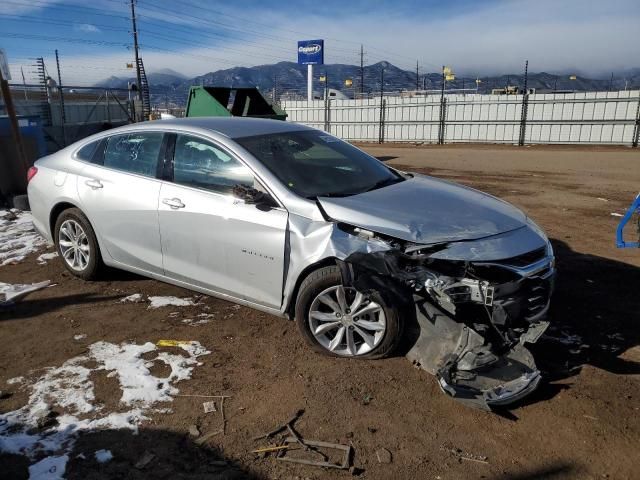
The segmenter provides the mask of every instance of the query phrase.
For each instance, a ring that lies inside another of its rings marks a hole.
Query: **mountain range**
[[[307,67],[293,62],[281,62],[251,67],[238,67],[212,72],[191,78],[167,68],[147,73],[152,103],[184,106],[190,86],[197,85],[240,87],[254,86],[270,95],[275,86],[278,95],[306,96]],[[528,74],[528,87],[543,91],[561,90],[592,91],[635,89],[640,88],[640,67],[625,71],[625,78],[601,79],[587,78],[579,75],[572,79],[568,74],[558,75],[542,72]],[[378,93],[383,80],[385,91],[416,90],[416,73],[383,61],[363,67],[363,93]],[[360,92],[361,74],[359,65],[329,64],[315,67],[314,76],[316,80],[315,91],[325,87],[317,81],[320,75],[326,75],[329,88],[340,90],[350,96],[355,92]],[[494,88],[501,88],[508,85],[524,87],[524,74],[506,74],[479,77],[478,92],[487,93]],[[440,89],[442,84],[442,73],[428,73],[419,75],[418,86],[422,89]],[[135,83],[135,77],[127,78],[111,76],[95,85],[104,88],[126,88],[129,81]],[[447,82],[446,89],[476,88],[476,77],[457,77]],[[351,88],[344,85],[348,78],[353,82]]]

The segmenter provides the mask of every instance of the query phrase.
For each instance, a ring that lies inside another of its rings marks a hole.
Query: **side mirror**
[[[278,205],[269,194],[254,188],[238,184],[233,187],[232,193],[236,197],[248,204],[253,204],[257,206],[263,206],[274,207]]]

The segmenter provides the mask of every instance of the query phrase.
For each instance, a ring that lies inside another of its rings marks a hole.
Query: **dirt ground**
[[[147,303],[119,303],[120,298],[130,294],[192,296],[192,292],[122,272],[108,271],[102,280],[88,283],[67,274],[58,258],[40,266],[32,256],[20,264],[0,267],[0,282],[27,283],[49,279],[58,285],[35,293],[0,316],[0,413],[20,408],[27,400],[29,391],[6,383],[6,379],[37,372],[85,352],[88,345],[99,340],[139,343],[164,339],[197,340],[211,352],[193,372],[193,378],[177,384],[181,394],[231,395],[226,402],[227,435],[216,435],[201,448],[188,437],[189,425],[197,424],[203,434],[220,428],[220,413],[203,414],[201,397],[177,397],[170,405],[172,413],[155,413],[136,436],[127,431],[104,431],[79,438],[67,469],[67,478],[239,478],[298,479],[350,478],[350,472],[290,464],[249,452],[268,443],[251,440],[289,419],[300,408],[306,411],[295,427],[305,438],[353,445],[357,479],[535,479],[539,478],[620,479],[640,478],[640,251],[615,249],[616,213],[622,213],[640,189],[640,151],[622,148],[591,149],[538,147],[525,148],[478,146],[417,147],[368,145],[366,150],[395,166],[452,180],[495,194],[520,207],[548,232],[556,251],[559,274],[551,316],[555,329],[549,334],[568,342],[546,338],[532,348],[546,382],[525,402],[497,415],[467,408],[442,394],[432,376],[414,367],[402,356],[376,361],[333,359],[310,352],[293,323],[210,297],[201,297],[197,306],[147,309]],[[26,461],[16,456],[0,456],[0,478],[26,476]],[[119,401],[118,383],[96,383],[96,396],[106,403]],[[216,316],[209,324],[188,326],[181,321],[206,311]],[[98,448],[110,448],[115,458],[99,465],[91,454]],[[147,450],[157,456],[143,471],[132,467]],[[391,453],[391,463],[379,463],[375,452],[382,447]],[[460,458],[455,449],[474,456],[477,461]],[[83,340],[73,340],[79,333],[88,335]],[[77,453],[85,453],[87,460],[77,459]]]

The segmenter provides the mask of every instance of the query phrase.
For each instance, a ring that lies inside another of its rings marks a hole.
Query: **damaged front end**
[[[555,276],[555,261],[550,243],[534,224],[519,229],[482,239],[425,245],[389,238],[358,228],[341,226],[354,235],[366,235],[389,242],[390,248],[384,251],[352,253],[341,262],[344,281],[363,293],[374,290],[384,293],[390,302],[410,312],[409,319],[415,311],[415,322],[406,326],[405,337],[410,341],[407,356],[413,363],[436,376],[443,391],[468,405],[485,409],[512,403],[534,391],[541,378],[532,356],[524,344],[536,342],[548,326],[546,319]],[[504,256],[515,251],[518,255]]]

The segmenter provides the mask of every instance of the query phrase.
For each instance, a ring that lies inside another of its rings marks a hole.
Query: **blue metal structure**
[[[625,241],[623,237],[623,232],[624,228],[631,218],[636,211],[640,216],[640,192],[622,218],[617,228],[616,237],[616,246],[619,248],[640,248],[640,218],[638,224],[638,241],[634,242]]]

